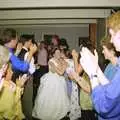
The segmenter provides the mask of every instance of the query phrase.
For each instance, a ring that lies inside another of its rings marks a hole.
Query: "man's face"
[[[16,37],[15,39],[11,40],[12,48],[16,48],[16,46],[18,42],[18,38]]]
[[[57,46],[58,44],[58,42],[56,38],[52,38],[52,41],[53,45]]]
[[[116,51],[120,51],[120,31],[119,29],[116,33],[113,29],[109,29],[109,32],[111,36],[111,44],[112,42],[114,46],[116,50]]]

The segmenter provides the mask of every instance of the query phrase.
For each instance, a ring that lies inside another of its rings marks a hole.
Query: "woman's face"
[[[18,38],[16,34],[16,38],[12,40],[11,41],[12,48],[16,48],[18,42]]]
[[[56,38],[52,38],[52,42],[54,46],[57,46],[58,44],[58,42]]]
[[[66,59],[66,57],[64,53],[65,52],[61,52],[61,58]]]
[[[56,50],[54,56],[55,58],[59,59],[61,56],[60,50]]]
[[[114,46],[116,50],[116,51],[120,51],[120,31],[119,29],[116,33],[113,29],[109,29],[109,32],[111,36],[111,44],[112,42]]]
[[[111,56],[115,56],[113,55],[114,51],[113,50],[109,50],[106,46],[101,47],[103,48],[102,52],[105,58],[105,59],[110,60]]]

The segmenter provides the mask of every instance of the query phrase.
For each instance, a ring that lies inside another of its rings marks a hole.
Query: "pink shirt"
[[[47,66],[48,64],[47,58],[48,56],[47,50],[43,48],[44,49],[39,50],[38,55],[38,61],[37,61],[39,65]]]

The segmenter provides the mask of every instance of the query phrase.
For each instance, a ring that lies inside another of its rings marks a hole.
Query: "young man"
[[[36,46],[33,46],[33,49],[31,49],[30,53],[26,61],[22,61],[17,57],[14,55],[14,50],[16,47],[18,40],[18,38],[16,30],[11,28],[8,28],[4,30],[2,36],[2,42],[9,50],[11,54],[10,60],[12,64],[13,69],[18,70],[25,72],[28,71],[29,67],[29,63],[34,53],[36,52],[37,48]]]
[[[22,35],[20,39],[21,43],[23,44],[23,46],[17,57],[22,61],[26,62],[24,61],[26,61],[25,57],[28,52],[29,52],[31,47],[33,44],[33,39],[32,41],[33,37],[32,35]],[[29,70],[31,66],[31,60],[33,59],[32,57],[29,63],[29,69],[26,71],[19,70],[13,69],[14,71],[13,77],[13,81],[14,81],[18,78],[20,77],[18,76],[25,74],[25,73],[29,73]],[[33,66],[32,66],[33,68],[35,67]]]
[[[34,58],[32,57],[30,62],[29,65],[29,70],[26,72],[25,72],[18,70],[14,71],[13,77],[15,81],[17,77],[18,79],[20,75],[27,74],[27,75],[29,78],[26,82],[24,90],[24,93],[22,97],[22,104],[23,112],[26,118],[26,119],[31,120],[32,118],[32,107],[33,103],[32,105],[33,87],[33,80],[31,75],[35,72]],[[30,49],[34,47],[32,47],[34,44],[33,35],[23,34],[20,39],[21,43],[22,41],[23,46],[19,54],[18,53],[18,58],[21,60],[26,61],[27,56],[28,56],[30,51],[32,50]]]
[[[92,93],[91,94],[92,100],[94,104],[94,106],[96,110],[102,118],[99,119],[102,120],[104,119],[108,120],[120,120],[120,57],[118,58],[117,65],[117,69],[118,69],[115,75],[112,79],[110,83],[109,79],[108,81],[102,72],[101,71],[98,65],[98,57],[96,51],[94,56],[88,49],[83,47],[80,53],[81,53],[81,57],[80,61],[82,66],[85,71],[89,76],[90,77],[90,81],[92,89]],[[107,25],[109,29],[109,32],[111,36],[111,43],[113,43],[115,47],[116,50],[120,52],[120,11],[118,11],[118,12],[114,14],[109,17],[108,17],[107,21]]]

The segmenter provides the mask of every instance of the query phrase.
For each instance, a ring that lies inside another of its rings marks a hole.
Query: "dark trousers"
[[[95,115],[95,111],[91,110],[82,110],[81,113],[81,118],[78,120],[97,120],[96,116]]]
[[[33,82],[32,75],[29,80],[26,82],[23,95],[22,98],[21,102],[22,100],[22,109],[25,116],[25,120],[32,120],[32,106],[33,108],[32,104],[33,105],[32,101],[33,93]]]

